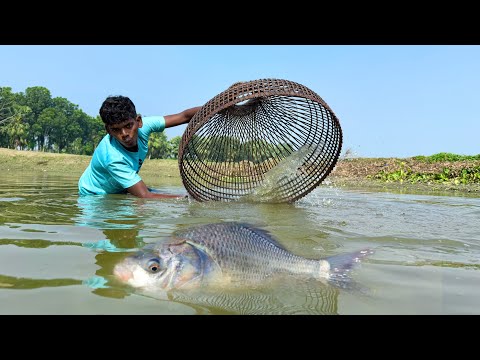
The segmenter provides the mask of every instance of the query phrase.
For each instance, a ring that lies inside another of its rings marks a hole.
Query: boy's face
[[[137,145],[138,137],[138,128],[141,128],[143,124],[142,119],[139,114],[135,119],[130,119],[120,123],[106,126],[106,131],[112,136],[118,140],[126,149],[133,148]]]

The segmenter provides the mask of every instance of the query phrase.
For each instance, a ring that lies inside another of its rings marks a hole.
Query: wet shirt
[[[101,140],[94,153],[91,162],[82,175],[79,180],[78,187],[80,195],[97,194],[105,194],[124,193],[126,188],[134,185],[141,180],[138,173],[145,159],[148,149],[148,139],[151,132],[162,132],[165,128],[165,120],[163,116],[152,116],[148,117],[143,117],[143,126],[138,129],[138,151],[134,152],[129,151],[122,146],[116,139],[108,134]]]

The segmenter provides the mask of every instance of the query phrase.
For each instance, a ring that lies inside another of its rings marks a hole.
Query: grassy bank
[[[442,153],[429,156],[419,156],[408,158],[366,158],[344,159],[339,162],[328,179],[332,181],[335,185],[364,188],[383,188],[389,190],[402,190],[406,192],[415,191],[439,191],[471,193],[480,193],[480,155],[472,156],[464,156],[446,153]]]
[[[365,158],[341,159],[326,180],[337,186],[343,186],[361,188],[403,190],[407,192],[415,190],[426,191],[448,191],[480,193],[480,156],[459,157],[455,154],[439,155],[429,157],[421,156],[404,159],[392,158]],[[76,176],[80,176],[91,160],[90,156],[23,151],[19,151],[0,148],[0,166],[3,171],[45,171],[55,173],[66,173]],[[167,180],[174,183],[181,183],[177,160],[156,160],[146,160],[140,173],[147,184],[155,183],[159,180]]]
[[[55,173],[63,173],[67,172],[72,175],[80,176],[88,165],[92,156],[38,152],[30,151],[22,151],[0,148],[0,168],[4,171],[45,171]],[[154,160],[146,160],[141,169],[141,176],[145,178],[153,177],[176,178],[180,179],[178,164],[177,160],[170,160],[156,159]]]

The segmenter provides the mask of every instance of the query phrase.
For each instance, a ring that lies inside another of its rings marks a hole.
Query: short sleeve
[[[156,132],[161,132],[165,130],[165,120],[163,116],[149,116],[143,118],[143,125],[142,129],[147,133]]]

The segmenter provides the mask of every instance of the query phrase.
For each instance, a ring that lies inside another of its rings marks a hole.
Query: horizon
[[[149,45],[0,45],[0,87],[11,87],[13,92],[24,92],[28,87],[41,86],[50,90],[52,97],[64,97],[91,116],[96,117],[101,104],[108,95],[126,95],[135,103],[138,112],[144,116],[173,114],[194,106],[200,106],[236,82],[268,78],[284,79],[300,83],[318,94],[329,106],[339,119],[343,135],[342,155],[349,151],[357,158],[388,157],[405,158],[421,155],[428,156],[443,152],[464,155],[479,155],[478,138],[480,127],[477,105],[480,88],[480,46],[473,45]],[[181,136],[187,125],[165,129],[167,137]]]

